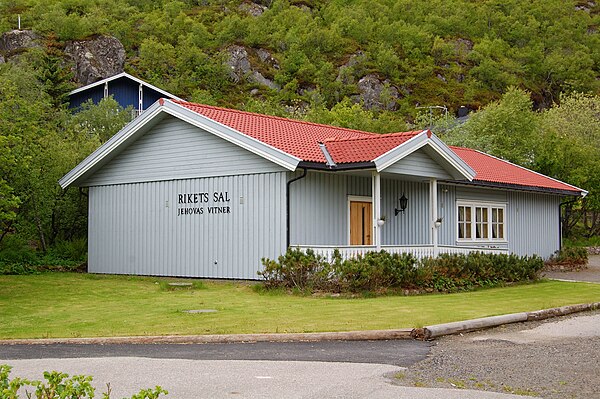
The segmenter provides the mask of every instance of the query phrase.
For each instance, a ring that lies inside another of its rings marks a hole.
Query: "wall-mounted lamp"
[[[435,227],[438,228],[440,227],[443,221],[443,217],[441,217],[437,219],[434,223]]]
[[[403,193],[402,197],[399,198],[399,203],[400,209],[396,208],[394,209],[395,215],[396,217],[401,211],[403,214],[407,207],[408,199]]]

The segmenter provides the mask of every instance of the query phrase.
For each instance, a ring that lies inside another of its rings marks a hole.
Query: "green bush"
[[[13,367],[6,365],[0,365],[0,398],[5,399],[19,399],[18,389],[24,388],[26,393],[26,398],[47,399],[83,399],[95,397],[95,389],[91,384],[93,378],[89,376],[77,375],[70,378],[68,374],[55,371],[49,372],[44,372],[44,377],[45,381],[30,380],[19,378],[10,379],[10,371]],[[142,390],[138,393],[133,395],[130,399],[157,399],[163,394],[168,394],[168,392],[157,385],[154,389],[148,389]],[[110,399],[110,387],[108,391],[102,394],[103,399]],[[31,392],[27,390],[27,386],[33,388]]]
[[[87,255],[87,240],[83,239],[77,239],[70,241],[59,241],[45,253],[30,247],[27,243],[13,236],[4,239],[0,251],[0,275],[17,275],[36,274],[45,271],[73,271],[78,270],[85,266]]]
[[[277,262],[266,258],[261,259],[265,269],[257,273],[264,278],[267,287],[282,287],[303,290],[317,290],[324,289],[327,281],[331,280],[330,276],[331,266],[322,256],[317,255],[310,249],[305,253],[298,249],[289,249],[285,254],[279,257]]]
[[[587,248],[583,247],[565,247],[555,253],[547,262],[548,266],[560,265],[567,266],[580,267],[586,265],[588,262],[588,253]]]
[[[369,291],[384,291],[390,289],[407,289],[425,291],[449,292],[537,279],[544,264],[540,257],[520,257],[516,255],[473,253],[467,255],[457,254],[443,254],[435,258],[426,258],[419,260],[410,254],[391,254],[385,251],[371,252],[346,260],[342,259],[340,253],[336,249],[330,263],[310,249],[305,253],[298,249],[290,249],[276,261],[263,259],[264,270],[257,274],[263,277],[266,289],[280,288],[295,289],[313,292],[317,290],[354,293]]]

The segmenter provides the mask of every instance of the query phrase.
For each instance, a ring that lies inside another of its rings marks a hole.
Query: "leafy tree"
[[[528,93],[519,89],[511,88],[502,96],[501,100],[491,103],[478,112],[474,114],[463,124],[458,126],[441,136],[448,143],[477,149],[524,166],[533,166],[535,161],[533,149],[535,143],[537,127],[537,119],[532,107],[532,102]]]
[[[68,119],[68,128],[78,135],[82,135],[86,137],[102,143],[108,140],[128,123],[132,120],[133,110],[131,107],[124,109],[111,96],[102,100],[96,105],[90,100],[82,104],[79,110]]]
[[[567,211],[563,226],[565,234],[569,235],[577,222],[583,218],[584,234],[588,236],[600,235],[600,97],[578,93],[570,95],[562,95],[560,103],[542,113],[540,120],[540,132],[537,142],[537,155],[534,167],[540,172],[570,183],[589,191],[581,206],[580,212],[574,211],[579,205],[571,203],[567,205]]]

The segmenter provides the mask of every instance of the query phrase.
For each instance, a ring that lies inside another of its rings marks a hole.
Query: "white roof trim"
[[[253,138],[168,100],[164,100],[162,105],[160,100],[156,102],[137,118],[127,125],[120,131],[86,158],[58,181],[63,189],[73,184],[100,162],[110,156],[115,150],[123,145],[147,124],[163,113],[171,115],[209,132],[277,164],[289,170],[294,171],[301,160],[278,149]]]
[[[158,92],[168,98],[184,101],[182,99],[176,96],[153,85],[148,83],[125,72],[123,72],[118,74],[90,84],[85,86],[83,86],[70,92],[69,95],[73,95],[91,88],[97,86],[102,85],[108,82],[124,77],[128,78],[138,83],[148,87]]]
[[[427,145],[436,152],[462,176],[471,182],[477,173],[472,168],[435,135],[431,132],[431,137],[428,136],[428,131],[424,130],[412,138],[378,157],[373,161],[376,166],[376,170],[380,172],[421,148]]]
[[[551,177],[538,172],[532,170],[511,162],[489,154],[478,150],[472,150],[498,160],[516,167],[533,173],[540,176],[547,178],[551,180],[568,186],[579,191],[582,198],[588,196],[589,192],[576,186],[572,185]],[[536,186],[527,185],[516,183],[508,183],[511,184],[520,185],[526,187],[538,187]],[[556,189],[559,190],[561,189]]]

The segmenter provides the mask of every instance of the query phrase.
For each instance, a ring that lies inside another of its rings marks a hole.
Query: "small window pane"
[[[498,226],[496,224],[492,224],[492,238],[498,238]]]
[[[498,221],[499,223],[503,223],[503,210],[504,209],[500,208],[498,210]]]
[[[465,238],[464,231],[464,225],[463,223],[459,223],[458,226],[458,238]]]
[[[465,232],[466,233],[465,238],[471,238],[472,236],[471,230],[472,231],[471,223],[466,223],[466,227]]]

